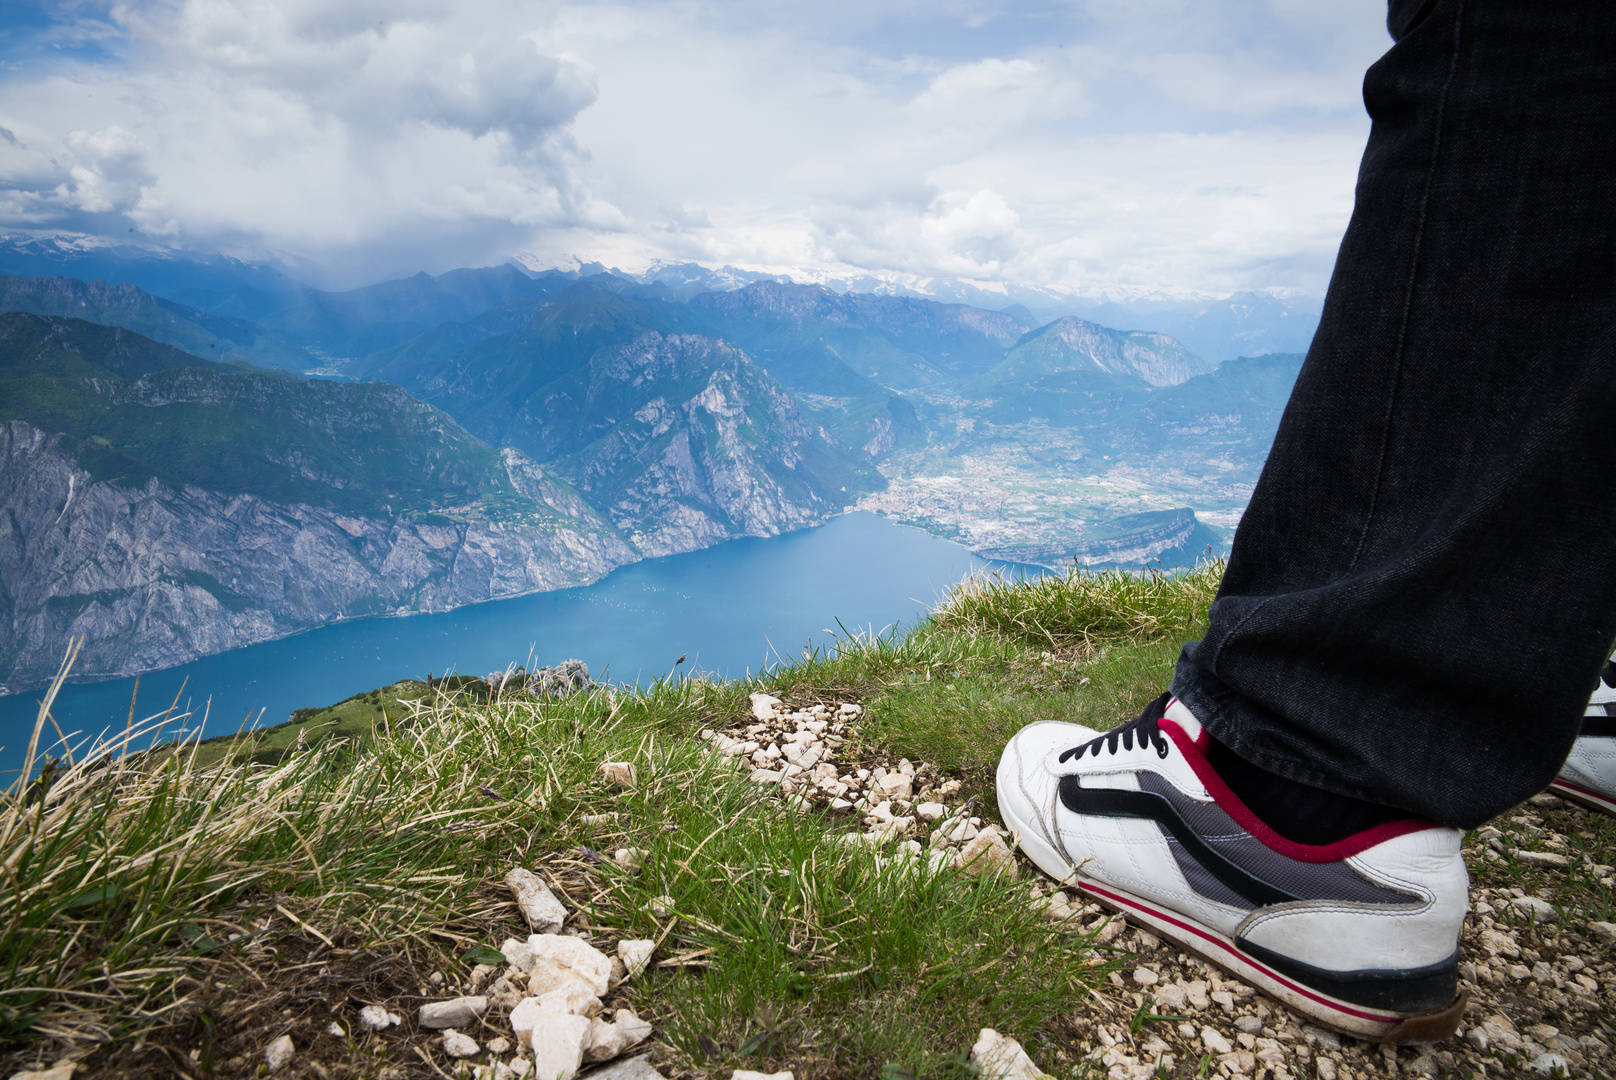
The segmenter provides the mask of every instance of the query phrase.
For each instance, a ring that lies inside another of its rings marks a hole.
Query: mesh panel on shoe
[[[1420,898],[1380,886],[1364,878],[1345,861],[1326,863],[1305,863],[1277,853],[1247,832],[1217,805],[1189,798],[1159,774],[1143,770],[1136,774],[1141,788],[1166,798],[1196,833],[1227,860],[1269,884],[1301,899],[1336,900],[1378,904],[1404,904],[1420,902]],[[1193,887],[1210,898],[1250,909],[1253,904],[1243,898],[1230,901],[1217,894],[1234,894],[1203,869],[1195,878],[1185,872]],[[1196,860],[1169,837],[1170,846],[1181,867]],[[1216,889],[1203,889],[1198,880],[1213,880]]]

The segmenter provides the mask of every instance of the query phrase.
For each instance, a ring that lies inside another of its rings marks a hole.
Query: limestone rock
[[[970,1060],[985,1080],[1041,1080],[1046,1076],[1032,1061],[1018,1041],[1003,1035],[990,1028],[982,1028],[970,1054]]]
[[[521,1000],[512,1010],[508,1018],[519,1047],[530,1047],[532,1042],[532,1032],[542,1014],[538,997],[529,997]]]
[[[655,941],[648,939],[619,940],[617,947],[617,955],[626,968],[628,978],[636,977],[643,973],[649,962],[655,947]]]
[[[534,966],[529,976],[528,987],[530,994],[538,996],[557,988],[570,979],[579,979],[588,985],[597,997],[606,995],[610,986],[611,959],[580,938],[556,934],[534,934],[527,940],[534,953]]]
[[[614,861],[625,870],[630,873],[638,873],[643,867],[646,855],[644,850],[636,848],[621,848],[614,853]]]
[[[403,1019],[396,1014],[390,1013],[381,1005],[364,1005],[359,1012],[359,1025],[362,1030],[369,1032],[376,1032],[401,1023]]]
[[[567,915],[566,909],[541,878],[521,867],[510,871],[503,881],[510,888],[523,915],[533,933],[546,934],[559,932]]]
[[[1003,874],[1014,880],[1016,874],[1016,868],[1011,850],[997,830],[989,828],[983,830],[960,850],[957,865],[963,872],[974,875],[993,874]]]
[[[756,1071],[738,1069],[733,1071],[731,1080],[795,1080],[792,1071],[787,1070],[772,1074],[766,1074]]]
[[[1227,1054],[1233,1052],[1234,1048],[1223,1034],[1209,1026],[1204,1026],[1201,1033],[1201,1041],[1208,1051],[1217,1055]]]
[[[592,1016],[600,1012],[602,1006],[599,998],[593,991],[590,985],[578,978],[569,978],[553,989],[540,995],[538,999],[540,1012],[553,1012],[584,1016]]]
[[[635,786],[637,777],[635,765],[630,762],[608,762],[601,764],[601,773],[608,782],[618,786],[631,788]]]
[[[1555,920],[1558,917],[1553,905],[1537,897],[1526,896],[1511,900],[1510,905],[1514,909],[1529,918],[1532,923],[1539,924]],[[1564,866],[1564,857],[1561,856],[1561,865]]]
[[[675,913],[675,901],[671,896],[663,895],[651,899],[648,906],[650,913],[657,919],[665,918]]]
[[[508,964],[519,972],[526,973],[531,971],[533,964],[533,953],[531,948],[525,940],[521,941],[513,938],[507,938],[502,944],[499,951],[505,956]]]
[[[474,1039],[456,1030],[450,1029],[442,1035],[442,1047],[446,1055],[453,1058],[464,1058],[474,1056],[480,1052],[480,1047]]]
[[[418,1022],[421,1027],[434,1029],[459,1028],[474,1025],[490,1005],[486,996],[463,996],[451,1000],[426,1003],[419,1007]]]
[[[625,1048],[631,1048],[648,1038],[654,1031],[653,1025],[637,1016],[631,1009],[617,1009],[614,1014],[615,1024],[625,1040]]]
[[[933,822],[943,818],[947,812],[947,808],[944,804],[933,801],[927,801],[919,804],[915,809],[915,815],[923,821]]]
[[[591,1063],[611,1060],[623,1052],[627,1047],[626,1041],[616,1024],[596,1017],[591,1020],[589,1032],[584,1045],[583,1060]]]
[[[525,995],[524,991],[526,980],[521,973],[512,969],[514,976],[523,984],[520,988],[510,975],[504,975],[497,979],[488,989],[487,995],[494,1006],[507,1010],[514,1007]]]
[[[1518,942],[1508,934],[1495,930],[1483,930],[1480,935],[1480,941],[1482,946],[1488,953],[1513,959],[1518,958],[1520,954]]]
[[[1590,921],[1588,925],[1590,932],[1599,943],[1605,945],[1616,944],[1616,923],[1597,921]]]
[[[11,1080],[71,1080],[78,1064],[72,1061],[64,1061],[44,1070],[31,1070],[14,1073]]]
[[[529,1045],[532,1049],[535,1076],[553,1080],[571,1080],[582,1064],[584,1051],[592,1023],[589,1018],[559,1013],[540,1013],[529,1033]]]
[[[749,696],[752,717],[760,721],[768,721],[777,719],[779,707],[782,703],[780,698],[764,693],[754,693]]]
[[[291,1063],[295,1055],[295,1047],[293,1041],[289,1035],[282,1035],[269,1044],[265,1051],[265,1061],[268,1071],[272,1074],[278,1072]]]
[[[588,1080],[667,1080],[664,1076],[651,1066],[648,1059],[649,1055],[640,1056],[619,1061],[596,1070],[590,1073]]]
[[[1560,853],[1527,851],[1522,850],[1515,853],[1515,857],[1518,862],[1531,866],[1553,869],[1562,869],[1569,865],[1569,860],[1567,856]]]

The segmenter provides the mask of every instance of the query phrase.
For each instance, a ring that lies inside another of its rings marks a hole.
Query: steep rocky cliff
[[[67,438],[16,420],[0,426],[0,667],[6,693],[36,686],[54,674],[69,635],[88,638],[77,669],[80,676],[110,676],[154,669],[353,617],[415,611],[440,611],[465,604],[588,583],[638,556],[570,490],[515,450],[501,455],[511,485],[528,504],[524,510],[507,494],[496,509],[483,499],[449,511],[398,514],[362,513],[170,485],[153,477],[138,487],[92,477],[75,459]]]
[[[854,463],[800,413],[791,394],[737,349],[698,335],[662,335],[649,330],[631,343],[597,353],[588,363],[550,386],[542,397],[531,399],[511,430],[523,432],[537,450],[565,456],[560,465],[644,554],[659,555],[696,549],[738,536],[768,536],[815,523],[882,483],[876,471]]]

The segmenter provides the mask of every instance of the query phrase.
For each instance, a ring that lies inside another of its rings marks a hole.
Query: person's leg
[[[1565,760],[1594,680],[1616,634],[1616,503],[1607,490],[1616,465],[1616,163],[1616,5],[1602,2],[1537,5],[1480,0],[1391,5],[1396,45],[1367,74],[1364,93],[1374,124],[1322,321],[1243,522],[1203,641],[1187,647],[1172,687],[1216,740],[1267,771],[1318,787],[1470,828],[1545,787]]]
[[[999,809],[1033,862],[1320,1022],[1370,1038],[1420,1042],[1450,1035],[1459,1021],[1457,936],[1469,903],[1459,832],[1545,786],[1563,761],[1616,624],[1616,563],[1605,550],[1616,516],[1601,481],[1616,473],[1616,445],[1600,423],[1616,406],[1616,145],[1616,7],[1600,2],[1534,5],[1492,0],[1396,1],[1389,20],[1397,43],[1366,77],[1365,96],[1374,124],[1323,320],[1244,522],[1204,640],[1185,650],[1172,689],[1134,722],[1106,736],[1069,724],[1036,724],[1017,734],[999,762]]]

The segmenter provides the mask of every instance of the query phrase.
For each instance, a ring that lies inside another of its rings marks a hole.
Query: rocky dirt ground
[[[1613,1070],[1616,925],[1610,919],[1611,868],[1598,860],[1616,837],[1609,820],[1544,793],[1469,837],[1465,851],[1472,875],[1472,912],[1461,941],[1461,975],[1470,1000],[1459,1035],[1435,1046],[1392,1048],[1364,1043],[1309,1024],[1230,977],[1093,905],[1081,905],[1014,852],[996,821],[989,791],[972,791],[928,763],[898,759],[860,736],[861,705],[844,701],[792,702],[756,693],[748,714],[700,734],[714,752],[735,759],[791,806],[826,812],[845,843],[872,846],[887,860],[917,860],[952,872],[1013,874],[1026,886],[1028,902],[1088,941],[1094,966],[1111,969],[1030,1060],[1019,1045],[992,1032],[961,1032],[961,1049],[980,1070],[1011,1080],[1172,1077],[1350,1080],[1396,1075],[1604,1077]],[[593,886],[586,858],[631,866],[641,853],[626,847],[548,861],[542,878],[517,872],[480,892],[478,907],[438,932],[458,949],[501,949],[487,964],[447,975],[416,956],[409,941],[359,949],[286,916],[291,933],[199,969],[210,1003],[180,1031],[68,1060],[14,1057],[15,1080],[70,1080],[74,1076],[378,1077],[435,1076],[465,1080],[584,1076],[593,1080],[660,1080],[669,1060],[651,1027],[628,1009],[624,990],[644,963],[701,965],[699,956],[669,956],[658,941],[611,941],[579,916]],[[508,936],[518,909],[536,935],[525,940]],[[545,920],[544,904],[573,915]]]
[[[992,821],[997,814],[926,764],[866,754],[856,760],[837,759],[859,715],[858,706],[795,708],[777,699],[754,694],[754,715],[719,732],[704,732],[718,750],[747,761],[757,782],[779,786],[784,797],[841,815],[850,840],[879,846],[895,841],[894,857],[927,857],[965,870],[1019,873],[1029,879],[1029,902],[1046,906],[1051,916],[1093,936],[1096,962],[1122,962],[1071,1021],[1079,1036],[1063,1061],[1037,1063],[1057,1076],[1083,1061],[1111,1080],[1165,1076],[1342,1080],[1402,1074],[1434,1076],[1610,1075],[1616,1030],[1615,925],[1609,920],[1612,867],[1595,860],[1606,819],[1545,792],[1471,836],[1464,851],[1472,876],[1472,910],[1461,939],[1461,980],[1470,999],[1459,1035],[1443,1044],[1398,1048],[1369,1044],[1309,1024],[1215,968],[1094,905],[1071,907],[1069,895],[1009,848]]]

